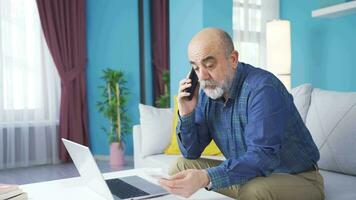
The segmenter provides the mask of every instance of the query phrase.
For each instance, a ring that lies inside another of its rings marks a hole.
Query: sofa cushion
[[[355,146],[356,138],[356,92],[337,92],[318,89],[314,89],[311,96],[311,103],[306,120],[306,124],[309,129],[316,144],[320,152],[320,160],[318,164],[321,169],[329,170],[343,173],[356,175],[356,144]]]
[[[173,126],[171,136],[171,141],[169,146],[165,149],[164,153],[168,155],[181,155],[177,140],[176,128],[178,123],[178,107],[177,96],[174,97],[174,102],[173,121]],[[223,155],[220,150],[217,146],[215,142],[212,140],[208,146],[206,147],[202,153],[202,155],[209,156],[221,156]]]
[[[139,103],[140,118],[141,130],[142,134],[141,141],[141,156],[143,157],[148,155],[159,154],[163,152],[165,148],[169,145],[170,138],[170,134],[172,127],[172,112],[170,109],[154,108],[156,107],[140,104]]]
[[[320,172],[324,179],[325,196],[326,196],[325,200],[347,200],[356,199],[355,184],[356,186],[356,177],[354,176],[342,175],[344,174],[330,172],[326,171],[320,170]]]
[[[293,95],[294,103],[295,104],[297,109],[303,120],[304,123],[306,120],[307,113],[310,105],[311,95],[313,88],[311,84],[303,84],[299,86],[292,89],[290,92]]]

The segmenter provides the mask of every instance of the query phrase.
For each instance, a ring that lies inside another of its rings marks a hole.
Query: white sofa
[[[313,88],[310,84],[304,84],[291,90],[297,108],[310,131],[319,149],[321,156],[320,160],[318,164],[321,169],[321,173],[324,178],[325,186],[326,200],[356,200],[356,101],[356,92],[338,92],[322,90],[317,88]],[[167,170],[171,162],[180,156],[162,154],[164,147],[169,146],[170,138],[170,130],[158,134],[167,134],[164,138],[160,135],[155,136],[156,146],[155,152],[148,153],[142,150],[143,145],[147,149],[147,142],[152,142],[152,140],[144,139],[143,134],[148,129],[142,130],[140,125],[134,125],[133,130],[134,156],[134,164],[135,168],[150,167],[158,167]],[[156,122],[153,121],[149,123],[158,123],[161,128],[165,123],[160,119],[155,119]],[[215,159],[224,160],[224,157],[211,157]],[[167,110],[166,112],[172,112]],[[156,134],[151,132],[150,134]]]

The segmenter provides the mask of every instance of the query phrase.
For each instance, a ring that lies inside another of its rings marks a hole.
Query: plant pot
[[[124,166],[125,162],[124,155],[124,150],[123,145],[122,143],[114,142],[110,144],[110,165],[112,169],[120,169]]]

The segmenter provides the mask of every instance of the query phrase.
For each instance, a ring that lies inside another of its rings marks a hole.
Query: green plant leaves
[[[157,107],[165,108],[169,108],[170,106],[170,78],[169,71],[165,70],[164,70],[162,74],[162,80],[164,83],[164,94],[159,96],[155,102]]]
[[[126,82],[123,72],[108,68],[104,69],[101,78],[104,82],[104,85],[101,85],[98,87],[101,93],[102,101],[95,102],[97,109],[103,116],[109,120],[110,124],[110,128],[108,129],[102,127],[102,129],[108,136],[109,142],[122,142],[124,137],[123,136],[131,133],[130,120],[127,114],[127,105],[129,92],[127,87],[125,87]]]

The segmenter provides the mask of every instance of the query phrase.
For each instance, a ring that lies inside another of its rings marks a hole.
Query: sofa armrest
[[[141,132],[141,128],[140,124],[133,126],[133,148],[134,158],[134,162],[137,163],[137,160],[140,159],[141,159],[141,136],[142,138]]]

